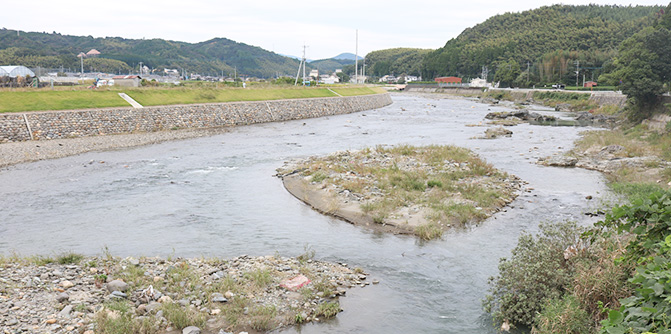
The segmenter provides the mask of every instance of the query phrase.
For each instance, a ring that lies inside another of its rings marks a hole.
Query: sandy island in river
[[[497,170],[467,149],[451,146],[436,146],[414,147],[405,145],[396,147],[378,147],[355,151],[337,152],[324,157],[313,157],[303,160],[290,162],[278,170],[278,175],[283,181],[285,188],[296,197],[319,211],[345,220],[354,224],[397,234],[415,234],[424,239],[438,238],[446,229],[482,221],[515,199],[523,183],[516,177]]]

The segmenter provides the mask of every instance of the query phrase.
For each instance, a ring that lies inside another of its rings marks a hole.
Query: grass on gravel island
[[[374,222],[383,224],[393,220],[406,224],[403,220],[414,214],[423,216],[422,222],[416,225],[410,224],[416,235],[423,239],[439,238],[447,228],[463,226],[468,223],[482,221],[515,198],[521,182],[517,178],[497,170],[468,149],[452,146],[433,146],[418,147],[403,145],[394,147],[379,146],[352,152],[337,152],[328,156],[308,159],[297,168],[304,169],[303,175],[311,176],[310,181],[314,184],[323,184],[322,188],[333,187],[338,194],[347,194],[348,198],[357,200],[363,213],[372,217]]]

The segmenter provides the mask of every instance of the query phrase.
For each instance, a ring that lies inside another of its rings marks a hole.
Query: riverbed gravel
[[[227,128],[212,128],[210,129],[188,129],[140,133],[84,137],[48,140],[4,143],[0,144],[0,167],[29,162],[66,157],[93,151],[99,151],[128,148],[158,143],[166,141],[186,139],[214,135],[227,131]]]
[[[174,333],[189,325],[197,325],[204,333],[224,333],[273,329],[323,319],[319,312],[322,304],[329,303],[338,309],[337,297],[345,294],[348,288],[371,285],[362,269],[350,269],[347,264],[318,261],[305,256],[294,258],[275,256],[250,257],[246,255],[227,260],[198,258],[190,259],[87,257],[69,264],[58,264],[58,260],[39,257],[28,259],[1,259],[0,266],[0,327],[3,333],[101,333],[101,319],[116,319],[128,316],[133,321],[143,321],[153,326],[152,333]],[[176,305],[192,318],[201,320],[179,326],[170,320],[168,304]],[[300,289],[282,287],[290,278],[305,277],[310,282]],[[260,310],[273,310],[260,326],[256,311]],[[119,314],[118,302],[129,306],[129,314]]]

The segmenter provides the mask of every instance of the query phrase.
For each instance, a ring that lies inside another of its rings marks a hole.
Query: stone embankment
[[[126,332],[137,332],[141,324],[144,333],[175,332],[185,327],[194,332],[223,333],[246,331],[264,331],[306,322],[315,321],[334,315],[340,310],[337,297],[345,294],[347,289],[371,284],[361,269],[350,268],[346,265],[312,260],[309,255],[290,258],[275,256],[250,257],[244,256],[228,260],[218,259],[205,259],[121,258],[105,256],[83,258],[70,264],[46,263],[37,264],[18,259],[0,261],[0,328],[4,329],[3,333],[104,333],[112,327],[126,328]],[[293,284],[292,278],[304,278],[299,284]],[[330,306],[330,312],[325,312],[325,305]],[[45,257],[36,259],[45,263]]]
[[[12,113],[0,114],[0,143],[5,142],[67,138],[116,134],[151,132],[175,129],[198,129],[292,120],[343,114],[379,108],[392,103],[389,94],[378,94],[361,96],[284,100],[240,102],[146,107],[141,109],[125,108],[115,108],[63,111]]]
[[[467,97],[481,97],[486,94],[482,89],[460,88],[441,88],[429,85],[423,86],[416,85],[419,87],[405,87],[405,92],[421,93],[438,93],[452,96]],[[584,94],[590,94],[589,100],[594,104],[601,106],[606,105],[614,105],[622,108],[626,102],[626,95],[617,92],[597,91],[593,92],[587,91],[557,91],[560,92],[565,92],[569,94],[577,93]],[[534,99],[534,92],[542,92],[548,90],[518,89],[502,89],[488,88],[487,92],[497,91],[509,93],[512,99],[516,101],[529,101]]]

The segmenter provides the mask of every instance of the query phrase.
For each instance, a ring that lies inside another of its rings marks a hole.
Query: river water
[[[509,255],[522,231],[535,232],[540,221],[576,220],[587,223],[584,213],[593,210],[607,194],[603,176],[593,171],[536,166],[536,158],[568,150],[584,128],[539,126],[524,124],[512,127],[513,137],[490,140],[476,139],[487,127],[476,126],[489,111],[507,111],[511,107],[486,105],[470,100],[395,94],[393,104],[381,109],[333,117],[239,127],[219,135],[115,151],[89,153],[71,157],[18,165],[0,170],[0,254],[52,255],[67,251],[98,256],[106,246],[113,255],[128,256],[236,257],[243,254],[297,256],[312,248],[318,259],[341,262],[364,269],[381,284],[351,290],[340,302],[344,311],[331,321],[284,330],[289,333],[497,333],[490,319],[482,312],[481,302],[487,291],[487,278],[497,273],[498,259]],[[288,159],[382,144],[451,144],[471,148],[496,167],[528,181],[531,191],[522,193],[510,206],[479,225],[445,234],[442,240],[421,243],[415,237],[380,234],[319,214],[286,192],[274,171]]]

